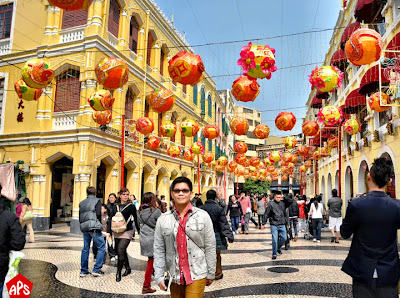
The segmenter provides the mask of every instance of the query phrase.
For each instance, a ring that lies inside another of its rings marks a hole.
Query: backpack
[[[122,211],[126,209],[130,204],[126,205],[120,212],[119,207],[119,205],[117,205],[117,210],[116,214],[112,217],[111,224],[111,230],[116,233],[120,233],[124,232],[127,228],[127,224],[128,224],[131,218],[130,216],[127,222],[122,213]]]

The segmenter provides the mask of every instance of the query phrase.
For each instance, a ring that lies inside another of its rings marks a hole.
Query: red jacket
[[[306,216],[304,208],[305,206],[305,202],[304,200],[300,200],[297,202],[299,206],[299,218],[305,218]]]

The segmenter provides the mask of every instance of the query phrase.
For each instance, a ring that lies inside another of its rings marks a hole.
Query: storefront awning
[[[362,95],[370,94],[377,91],[379,87],[379,65],[376,65],[367,70],[367,71],[362,78],[361,81],[359,88],[359,93]],[[382,68],[381,71],[381,78],[382,82],[388,82],[388,81],[384,75]]]
[[[310,105],[311,108],[321,108],[322,106],[322,99],[320,99],[315,96],[312,100],[311,104]]]
[[[355,11],[354,15],[357,21],[367,23],[380,22],[383,18],[380,13],[383,6],[386,1],[380,0],[358,0],[355,10]]]
[[[319,99],[327,99],[329,98],[329,94],[330,93],[326,92],[317,91],[316,97]]]
[[[355,31],[361,27],[360,22],[355,22],[346,27],[341,37],[341,41],[340,46],[342,50],[344,50],[345,44],[352,34]]]
[[[343,106],[341,107],[344,113],[349,114],[355,114],[357,113],[365,107],[366,103],[366,96],[359,93],[359,89],[355,89],[348,95]]]
[[[331,64],[336,67],[340,69],[341,71],[345,71],[346,68],[348,64],[347,59],[347,57],[344,50],[340,49],[339,49],[332,55],[331,60]]]
[[[400,51],[400,33],[399,33],[395,35],[388,44],[385,49],[386,50],[396,51]],[[387,52],[386,54],[385,52],[385,57],[392,58],[393,58],[398,55],[398,54]]]

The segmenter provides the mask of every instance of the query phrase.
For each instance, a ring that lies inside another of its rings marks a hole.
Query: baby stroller
[[[313,239],[313,235],[312,233],[313,229],[312,225],[312,221],[311,217],[307,217],[306,225],[305,229],[304,238],[305,240],[309,240]]]

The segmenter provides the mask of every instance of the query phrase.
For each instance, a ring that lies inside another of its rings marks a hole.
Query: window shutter
[[[133,17],[132,16],[130,23],[130,35],[129,44],[129,48],[136,53],[137,51],[137,46],[139,30],[139,26],[135,18]]]
[[[126,94],[125,103],[125,118],[128,119],[132,119],[133,117],[133,109],[134,99],[134,95],[130,88],[128,88],[128,90]]]
[[[70,69],[57,77],[56,82],[56,88],[55,101],[54,112],[66,111],[79,110],[80,104],[80,94],[81,88],[79,78],[81,72],[74,70]]]
[[[147,65],[151,66],[151,53],[153,41],[153,37],[151,33],[148,33],[148,37],[147,50]]]
[[[162,77],[164,74],[164,65],[165,55],[163,50],[161,48],[160,63],[160,73]]]
[[[183,132],[181,130],[181,145],[184,146],[185,146],[186,142],[185,136]]]
[[[83,10],[73,11],[69,11],[63,10],[62,30],[63,29],[79,26],[88,24],[87,23],[88,12],[87,12]]]
[[[119,4],[115,1],[117,0],[111,0],[110,2],[110,6],[108,22],[108,31],[116,37],[118,38],[119,24],[120,13],[120,9]]]

